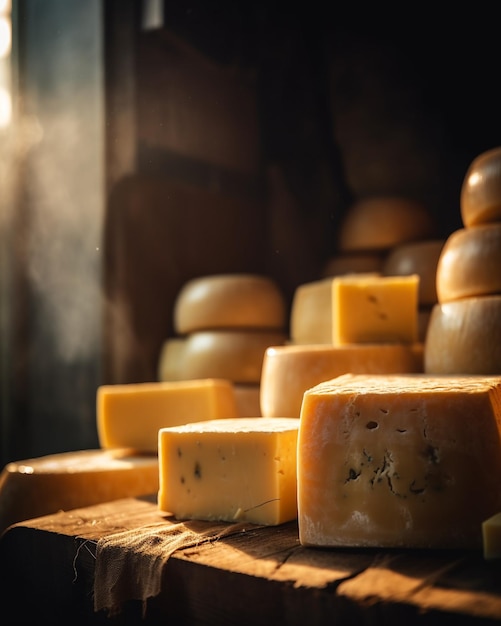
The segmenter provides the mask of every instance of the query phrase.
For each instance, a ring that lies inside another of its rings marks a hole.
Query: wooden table
[[[216,541],[178,550],[168,560],[163,570],[160,594],[147,602],[145,615],[140,600],[128,600],[117,615],[94,611],[93,598],[97,542],[118,532],[160,523],[167,519],[157,510],[155,495],[142,498],[122,500],[42,517],[14,525],[0,539],[0,596],[3,613],[16,616],[3,624],[108,624],[240,624],[341,625],[386,624],[491,624],[501,621],[501,561],[485,561],[480,552],[345,549],[325,550],[305,548],[299,545],[296,522],[270,528],[248,526],[244,531]]]

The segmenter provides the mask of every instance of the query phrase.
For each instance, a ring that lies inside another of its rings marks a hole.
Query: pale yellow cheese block
[[[438,301],[442,303],[471,296],[479,296],[501,293],[501,221],[497,223],[487,224],[457,230],[448,237],[437,265],[436,276],[436,282]]]
[[[295,290],[291,306],[289,335],[291,342],[297,344],[332,344],[332,278],[327,278],[299,285]]]
[[[415,274],[419,275],[418,306],[427,306],[435,304],[437,300],[436,277],[438,263],[445,241],[441,239],[428,239],[421,241],[401,244],[393,248],[388,254],[383,265],[381,273],[387,276],[402,276]]]
[[[460,194],[460,208],[462,220],[465,228],[482,224],[501,221],[501,147],[497,147],[480,154],[473,160],[468,168],[463,181]]]
[[[117,448],[126,447],[143,452],[158,453],[158,432],[160,428],[179,425],[188,422],[224,418],[233,418],[239,415],[233,388],[230,381],[213,378],[206,379],[120,384],[99,386],[97,392],[97,427],[100,446],[104,448]]]
[[[333,345],[341,345],[359,343],[399,343],[414,344],[418,338],[418,300],[419,278],[417,274],[406,276],[375,276],[367,274],[333,277],[332,300],[333,334]]]
[[[298,518],[300,543],[307,546],[339,546],[400,548],[477,549],[482,546],[481,524],[485,519],[501,510],[501,490],[499,478],[501,474],[501,377],[438,377],[415,374],[394,376],[346,375],[319,385],[305,392],[301,413],[298,446]]]
[[[337,254],[331,257],[326,261],[322,271],[322,277],[335,277],[333,276],[355,273],[381,273],[384,261],[385,252],[371,251],[365,252],[349,252]]]
[[[353,344],[348,346],[318,345],[291,345],[268,348],[265,354],[261,382],[261,411],[264,416],[273,417],[286,416],[299,417],[304,391],[322,382],[346,373],[370,373],[374,374],[423,372],[423,353],[424,347],[422,342],[410,345],[396,344]]]
[[[261,417],[260,398],[260,384],[247,384],[247,385],[235,383],[234,386],[234,391],[238,412],[240,417]]]
[[[286,327],[287,313],[284,295],[275,281],[266,276],[250,274],[221,274],[198,277],[186,282],[178,294],[174,304],[173,319],[174,329],[177,334],[185,334],[200,330],[233,328],[242,329],[271,329],[282,330]]]
[[[501,559],[501,512],[499,512],[482,522],[483,555],[486,560]]]
[[[433,307],[427,329],[424,356],[424,371],[430,374],[479,374],[494,375],[501,374],[501,295],[472,297],[441,304],[437,304]]]
[[[218,520],[231,522],[244,521],[256,524],[274,525],[296,519],[297,515],[296,480],[298,419],[274,418],[240,418],[235,420],[216,420],[174,428],[162,429],[159,433],[159,462],[160,470],[158,504],[160,510],[174,515],[180,519]]]
[[[256,384],[260,382],[262,366],[265,350],[270,346],[284,344],[287,339],[287,335],[281,331],[219,330],[213,331],[198,331],[188,334],[179,373],[181,379],[190,379],[210,377],[226,379],[235,383]]]
[[[370,197],[359,200],[350,207],[340,226],[338,241],[338,251],[343,252],[353,252],[383,250],[389,250],[395,246],[408,242],[431,238],[435,236],[436,230],[436,223],[425,206],[417,201],[402,197]]]
[[[173,381],[180,380],[180,366],[186,341],[186,337],[170,337],[164,341],[161,347],[158,363],[158,381]]]
[[[0,532],[4,531],[11,524],[33,518],[110,501],[122,498],[153,494],[158,491],[159,479],[158,455],[138,455],[127,449],[104,450],[100,449],[67,452],[11,462],[6,465],[0,475]]]

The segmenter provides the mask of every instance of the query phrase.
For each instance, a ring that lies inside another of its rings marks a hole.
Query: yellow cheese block
[[[501,558],[501,512],[499,512],[482,522],[483,555],[486,560],[499,559]]]
[[[419,202],[403,197],[371,197],[358,201],[350,207],[340,226],[338,244],[339,252],[353,252],[382,250],[388,250],[400,244],[434,237],[436,230],[436,225],[427,208]]]
[[[417,274],[419,278],[418,305],[421,306],[434,305],[437,301],[436,276],[438,263],[445,241],[441,239],[432,239],[398,245],[389,252],[382,268],[382,274],[388,276],[401,276]]]
[[[7,464],[0,475],[0,533],[13,523],[33,518],[56,513],[60,511],[89,506],[118,499],[157,493],[159,483],[158,455],[136,455],[133,451],[125,449],[113,450],[84,450],[55,454],[12,462]]]
[[[275,525],[297,518],[296,479],[298,419],[274,418],[240,418],[235,420],[216,420],[174,428],[162,429],[159,434],[159,460],[160,470],[158,504],[160,510],[171,513],[180,519],[222,520],[230,522],[243,521],[265,525]]]
[[[415,373],[423,371],[423,353],[424,347],[422,342],[410,345],[396,344],[353,344],[348,346],[308,345],[291,345],[267,348],[264,359],[261,382],[261,411],[264,416],[272,417],[287,416],[299,418],[304,391],[322,382],[346,373],[370,373],[374,374],[395,373]]]
[[[501,147],[497,147],[480,154],[472,161],[465,175],[460,192],[460,208],[462,220],[465,228],[482,224],[501,221]]]
[[[290,323],[290,338],[292,343],[299,344],[332,344],[332,278],[328,278],[299,285],[295,290],[291,306]]]
[[[277,331],[256,331],[221,330],[217,331],[199,331],[191,333],[187,338],[180,370],[180,379],[190,379],[210,377],[227,379],[235,383],[259,384],[265,350],[270,346],[283,344],[287,339],[287,334]]]
[[[158,381],[173,381],[180,380],[180,365],[186,341],[186,337],[170,337],[162,344],[159,357],[158,368]]]
[[[250,274],[222,274],[205,276],[189,280],[181,289],[174,304],[173,319],[174,328],[177,334],[184,334],[199,330],[232,328],[263,329],[285,329],[287,318],[285,298],[275,281],[265,276]]]
[[[335,277],[333,276],[355,273],[381,273],[384,260],[384,253],[375,251],[376,252],[367,252],[339,253],[329,258],[326,262],[322,271],[322,277]]]
[[[414,344],[418,338],[418,300],[419,276],[415,274],[407,276],[376,276],[359,274],[333,278],[332,302],[333,312],[333,345],[360,343],[401,343]]]
[[[433,307],[430,319],[428,324],[424,355],[424,371],[431,374],[483,374],[492,375],[501,374],[501,295],[492,296],[472,297],[441,304],[437,304]]]
[[[298,444],[298,518],[300,542],[307,546],[332,546],[420,548],[459,548],[478,549],[482,544],[481,523],[501,509],[501,491],[499,480],[501,473],[501,377],[438,377],[422,375],[377,376],[348,374],[314,387],[305,393],[301,414]]]
[[[495,294],[501,293],[501,221],[497,223],[487,224],[457,230],[449,236],[445,244],[437,266],[436,275],[436,282],[438,301],[442,303],[467,297]]]
[[[240,384],[234,384],[234,391],[239,417],[261,417],[260,400],[260,384],[250,384],[246,385]]]
[[[158,432],[160,428],[178,425],[193,421],[238,417],[238,410],[232,384],[228,381],[214,378],[207,379],[108,385],[97,387],[97,428],[100,445],[104,448],[117,448],[126,447],[143,452],[158,453]]]

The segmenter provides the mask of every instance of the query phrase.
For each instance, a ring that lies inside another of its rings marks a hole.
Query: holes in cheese
[[[182,424],[192,421],[239,417],[238,410],[231,382],[214,378],[196,380],[183,380],[167,382],[135,383],[99,386],[97,392],[97,428],[100,445],[104,448],[118,448],[125,447],[144,452],[158,452],[158,432],[160,428]]]
[[[354,274],[333,278],[332,294],[333,340],[334,345],[357,343],[416,343],[418,336],[418,298],[419,276],[414,274],[407,276],[375,276],[368,274]]]
[[[270,346],[283,344],[287,338],[286,334],[278,331],[259,331],[218,330],[214,331],[199,331],[191,333],[187,337],[182,359],[179,365],[179,379],[190,379],[210,377],[226,379],[236,383],[258,384],[260,380],[263,361],[265,350]]]
[[[135,455],[133,451],[125,449],[114,450],[86,450],[56,454],[12,462],[6,465],[0,477],[0,533],[13,523],[66,510],[89,506],[121,498],[153,494],[158,491],[159,471],[157,455]]]
[[[340,227],[338,241],[338,249],[342,252],[388,250],[400,244],[434,237],[436,230],[436,225],[426,207],[416,201],[401,197],[374,197],[360,200],[350,207]]]
[[[490,375],[501,374],[501,295],[472,297],[436,305],[433,307],[427,330],[424,354],[424,371],[430,374],[485,374]]]
[[[298,442],[298,518],[300,543],[311,546],[344,546],[454,548],[477,548],[482,545],[481,522],[501,509],[501,490],[499,486],[501,467],[501,377],[464,376],[456,377],[427,376],[423,374],[389,376],[347,375],[320,384],[305,393],[301,412]]]
[[[470,296],[477,296],[501,293],[501,223],[486,224],[458,230],[451,234],[445,244],[437,266],[436,281],[438,300],[442,303]]]
[[[473,160],[468,168],[463,181],[460,194],[460,208],[462,220],[465,227],[469,227],[492,222],[501,221],[501,147],[496,147],[479,155]]]
[[[398,245],[389,252],[382,267],[382,274],[388,276],[402,276],[415,274],[419,275],[418,306],[426,306],[435,304],[437,300],[436,280],[437,266],[445,241],[433,239]]]
[[[268,348],[265,354],[261,380],[261,411],[264,416],[273,417],[286,416],[299,417],[304,391],[324,381],[346,373],[370,373],[374,374],[423,372],[423,344],[418,343],[413,345],[387,344],[356,344],[347,346],[309,345],[289,345]]]
[[[177,334],[184,334],[199,330],[228,328],[271,329],[284,329],[286,324],[286,306],[284,296],[274,281],[265,276],[249,274],[224,274],[199,277],[186,282],[180,291],[174,304],[173,319],[174,328]]]
[[[297,518],[296,477],[298,419],[276,418],[240,418],[235,420],[217,420],[171,428],[162,429],[159,434],[159,484],[158,505],[160,510],[174,515],[180,519],[218,520],[231,522],[244,521],[257,524],[276,525]]]

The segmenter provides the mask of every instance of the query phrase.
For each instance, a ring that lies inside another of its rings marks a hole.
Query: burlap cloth
[[[99,540],[97,544],[94,585],[94,611],[105,610],[112,615],[119,612],[124,602],[128,600],[142,600],[144,611],[147,599],[160,594],[163,570],[170,556],[178,550],[198,546],[202,544],[216,541],[224,537],[244,532],[251,525],[242,523],[231,524],[194,521],[179,523],[166,521],[131,530],[115,533]]]

